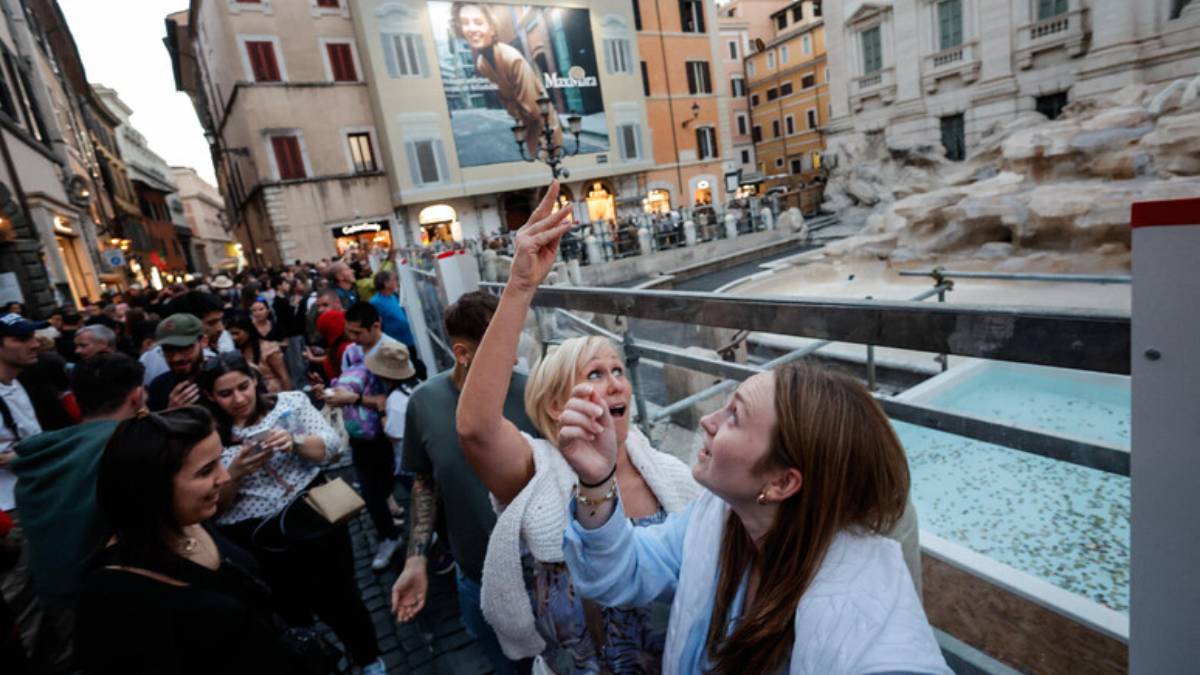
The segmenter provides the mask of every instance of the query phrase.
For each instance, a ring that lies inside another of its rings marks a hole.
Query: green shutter
[[[1065,14],[1068,10],[1068,0],[1038,0],[1038,20],[1042,20]]]
[[[880,39],[880,28],[876,26],[861,33],[863,60],[864,67],[863,69],[864,75],[869,75],[882,69],[882,59]]]
[[[941,0],[937,6],[939,34],[939,49],[943,50],[952,48],[961,45],[963,40],[963,29],[961,0]]]

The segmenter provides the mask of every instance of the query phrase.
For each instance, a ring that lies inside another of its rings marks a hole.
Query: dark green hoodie
[[[43,601],[56,606],[73,602],[82,580],[88,560],[103,543],[105,538],[96,498],[99,463],[104,448],[118,424],[117,420],[99,420],[29,437],[16,446],[17,457],[11,466],[18,479],[15,493],[19,522],[29,542],[34,588]]]

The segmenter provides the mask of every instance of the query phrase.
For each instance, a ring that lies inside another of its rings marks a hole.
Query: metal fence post
[[[937,295],[939,303],[945,303],[945,297],[946,289],[952,288],[952,281],[946,280],[942,272],[941,268],[934,268],[931,273],[935,283],[935,287],[939,288]],[[948,371],[948,354],[943,352],[939,356],[942,372]]]
[[[872,392],[876,391],[877,387],[875,356],[875,346],[869,343],[866,347],[866,369],[868,390]],[[873,299],[872,296],[866,296],[867,301]]]
[[[627,330],[623,337],[623,350],[626,369],[633,387],[633,393],[638,415],[638,426],[648,437],[650,433],[650,422],[641,378],[638,369],[640,357],[635,344],[631,331]]]

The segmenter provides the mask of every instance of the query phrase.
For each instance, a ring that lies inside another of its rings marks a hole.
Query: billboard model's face
[[[480,7],[473,5],[466,5],[459,11],[459,26],[463,36],[473,50],[479,50],[490,46],[495,38],[495,30],[491,25]]]

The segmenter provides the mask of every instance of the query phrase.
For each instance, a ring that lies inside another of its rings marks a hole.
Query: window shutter
[[[882,67],[880,36],[880,28],[876,26],[861,33],[864,70],[864,75],[868,75],[879,71]]]
[[[417,34],[413,34],[409,36],[409,41],[412,50],[416,56],[416,61],[413,62],[415,68],[419,69],[418,75],[424,78],[428,78],[431,71],[429,67],[421,36]]]
[[[708,61],[700,62],[700,66],[703,76],[703,85],[701,91],[703,93],[712,93],[710,71]]]
[[[410,141],[405,143],[405,149],[407,161],[410,172],[410,176],[414,184],[419,187],[424,185],[419,164],[415,142]]]
[[[357,81],[357,76],[350,45],[346,44],[326,44],[327,52],[330,63],[333,80],[341,82]]]
[[[648,71],[647,62],[641,60],[640,65],[643,84],[644,95],[648,97],[651,95]]]
[[[417,75],[420,67],[417,55],[417,50],[412,35],[406,34],[398,37],[398,47],[403,50],[401,61],[404,65],[402,71],[403,75]]]
[[[397,53],[400,48],[399,40],[401,36],[394,34],[382,33],[381,36],[385,58],[386,66],[389,76],[395,78],[400,76],[400,69],[398,55]]]
[[[276,82],[281,80],[280,74],[272,42],[266,41],[245,42],[254,80],[258,82]]]
[[[687,79],[688,85],[688,90],[690,94],[697,94],[696,62],[686,62]]]
[[[295,136],[274,136],[271,140],[281,180],[299,179],[306,177],[298,140]]]
[[[439,139],[430,142],[436,155],[438,176],[437,183],[447,179],[449,172],[444,143]]]
[[[961,45],[963,37],[962,32],[962,11],[961,0],[942,0],[938,5],[939,34],[940,38],[940,49],[949,49]]]
[[[695,12],[696,22],[697,26],[695,32],[702,33],[706,32],[704,16],[704,5],[698,0],[690,0]]]

